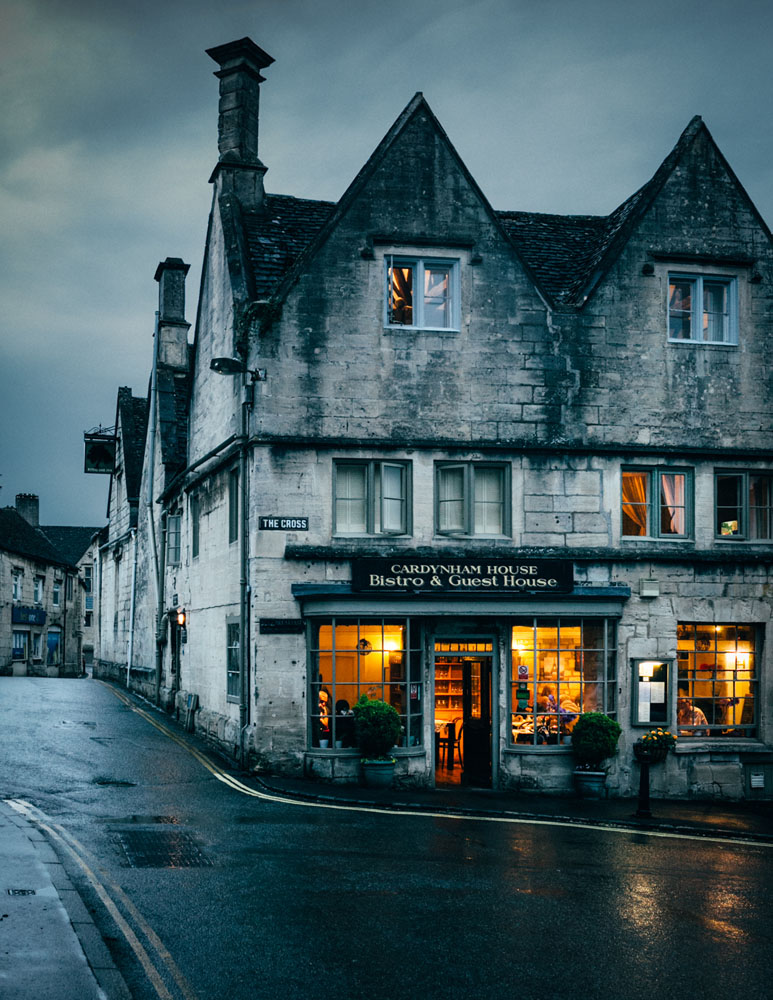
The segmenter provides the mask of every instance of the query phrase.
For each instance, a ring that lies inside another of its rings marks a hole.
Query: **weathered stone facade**
[[[244,39],[210,52],[221,68],[220,146],[191,365],[183,348],[184,312],[161,297],[161,339],[177,345],[165,374],[178,381],[176,418],[162,422],[163,386],[157,380],[145,450],[142,496],[152,476],[152,511],[132,521],[123,499],[111,500],[111,545],[137,529],[132,684],[189,716],[196,727],[231,753],[247,755],[260,767],[340,781],[357,779],[360,758],[352,747],[334,745],[338,728],[316,702],[375,690],[394,701],[404,718],[397,781],[427,785],[441,779],[437,732],[452,719],[454,665],[477,663],[477,710],[465,672],[458,701],[467,779],[516,790],[563,794],[572,788],[572,757],[558,698],[616,715],[624,730],[606,782],[611,795],[631,795],[639,782],[631,746],[652,721],[678,730],[685,683],[694,709],[711,709],[705,732],[693,720],[664,766],[653,770],[653,794],[728,798],[773,794],[773,656],[770,652],[773,440],[773,252],[771,236],[700,119],[694,118],[653,178],[608,217],[564,217],[493,211],[421,95],[414,97],[337,205],[266,194],[257,147],[257,90],[270,57]],[[365,558],[393,560],[394,565],[557,562],[572,575],[568,592],[504,591],[496,578],[458,590],[355,584],[357,563]],[[412,322],[394,321],[389,301],[400,281],[411,283]],[[443,319],[425,324],[419,317],[437,307],[428,289],[444,274]],[[124,622],[133,589],[121,582],[115,610],[103,592],[106,612]],[[180,517],[180,550],[169,564],[168,519]],[[723,475],[738,492],[734,513],[718,497]],[[103,644],[104,662],[126,672],[119,645]],[[520,654],[515,635],[532,627],[535,646]],[[704,652],[707,629],[716,633],[710,679]],[[234,92],[251,107],[245,118],[229,114]],[[646,493],[637,503],[622,487],[629,474]],[[673,305],[679,282],[692,291],[689,307]],[[174,459],[158,460],[161,442],[177,441]],[[667,679],[649,681],[653,660]],[[185,630],[173,624],[185,608]]]

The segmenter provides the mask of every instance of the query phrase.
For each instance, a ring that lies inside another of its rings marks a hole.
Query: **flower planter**
[[[371,788],[388,788],[392,786],[396,761],[392,760],[365,760],[361,761],[361,770],[364,786]]]
[[[575,770],[574,775],[575,788],[578,794],[582,798],[603,798],[605,793],[605,787],[606,771],[597,771]]]
[[[633,743],[633,749],[634,755],[639,763],[648,763],[653,764],[663,762],[666,758],[668,751],[668,747],[663,745],[657,745],[649,746],[639,743]]]

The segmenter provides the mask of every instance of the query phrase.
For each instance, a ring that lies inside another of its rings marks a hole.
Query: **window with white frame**
[[[398,461],[360,460],[335,460],[333,464],[334,482],[334,533],[339,534],[405,534],[409,531],[410,495],[410,463]]]
[[[227,680],[227,700],[233,702],[239,701],[241,686],[240,661],[240,624],[238,620],[229,620],[226,624],[226,631],[227,645],[226,652]]]
[[[773,541],[773,474],[749,471],[723,471],[715,473],[715,532],[718,537],[738,540]]]
[[[61,603],[62,583],[62,579],[54,579],[52,593],[52,605],[55,607],[59,607]]]
[[[32,654],[33,660],[42,660],[42,633],[32,633]]]
[[[668,336],[669,340],[721,344],[738,344],[738,301],[737,279],[703,274],[687,274],[669,273],[668,284]]]
[[[167,516],[167,561],[169,565],[178,565],[181,560],[181,516],[177,514]]]
[[[29,655],[29,632],[20,630],[14,630],[12,634],[12,660],[27,660]]]
[[[407,257],[388,255],[385,259],[385,322],[388,327],[409,327],[423,329],[457,329],[459,325],[460,304],[459,297],[459,262],[451,259],[433,259],[421,257]]]
[[[12,572],[12,597],[13,601],[20,601],[22,598],[23,574],[22,570],[14,569]]]
[[[661,468],[623,468],[622,473],[621,491],[622,505],[622,533],[623,537],[688,538],[692,532],[692,471]]]
[[[45,579],[44,577],[39,575],[34,577],[33,598],[35,604],[42,604],[43,598]]]
[[[486,535],[506,535],[510,534],[509,475],[509,466],[503,464],[460,462],[445,462],[436,464],[436,531],[441,534]]]

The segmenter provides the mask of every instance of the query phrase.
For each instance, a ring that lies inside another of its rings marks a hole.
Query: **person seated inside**
[[[695,726],[708,726],[707,720],[703,711],[695,705],[689,696],[689,684],[679,684],[677,702],[677,725],[694,727]],[[685,735],[706,736],[710,735],[708,728],[701,730],[691,728],[679,730],[679,735]]]
[[[336,744],[340,743],[342,748],[347,748],[354,747],[356,742],[355,737],[355,720],[348,701],[344,699],[339,699],[335,705],[335,710]]]

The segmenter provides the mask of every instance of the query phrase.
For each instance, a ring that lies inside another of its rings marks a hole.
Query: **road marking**
[[[85,875],[129,944],[161,1000],[174,1000],[149,954],[108,893],[105,883],[126,909],[157,953],[169,973],[176,983],[185,1000],[197,1000],[196,994],[159,937],[119,886],[103,874],[103,881],[99,880],[94,872],[98,860],[78,840],[39,809],[24,800],[7,799],[7,804],[18,813],[26,818],[66,850]]]
[[[695,841],[729,845],[773,848],[773,842],[670,831],[644,829],[576,820],[547,819],[507,815],[499,816],[482,816],[426,810],[401,809],[342,803],[300,801],[294,798],[251,788],[223,770],[180,736],[137,705],[125,694],[111,685],[100,681],[107,688],[123,703],[200,762],[214,777],[242,794],[262,800],[282,804],[337,811],[435,818],[505,824],[555,827],[573,829],[586,829],[623,835]]]

